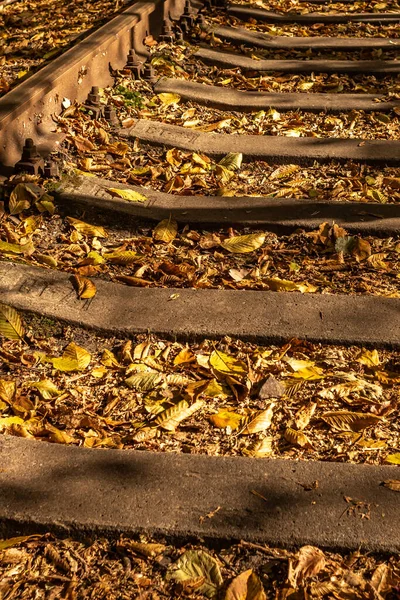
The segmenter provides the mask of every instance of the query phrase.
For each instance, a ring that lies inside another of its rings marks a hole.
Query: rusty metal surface
[[[6,173],[20,158],[24,140],[29,137],[39,142],[41,150],[46,151],[55,148],[62,137],[55,134],[55,125],[52,115],[61,113],[61,103],[64,97],[74,100],[82,101],[86,98],[92,86],[106,87],[113,81],[108,68],[109,63],[114,69],[122,68],[126,63],[128,51],[132,46],[141,56],[146,52],[142,42],[148,31],[155,35],[160,31],[164,15],[179,16],[183,6],[183,0],[155,0],[150,2],[141,1],[130,6],[110,21],[13,89],[0,99],[0,171]]]

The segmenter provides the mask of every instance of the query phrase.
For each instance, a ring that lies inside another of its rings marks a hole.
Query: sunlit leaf
[[[160,93],[157,95],[158,97],[161,101],[164,106],[167,106],[179,103],[181,99],[180,95],[175,93],[171,93],[163,92],[165,93]]]
[[[195,362],[195,357],[191,350],[188,348],[183,348],[174,359],[174,365],[178,365],[188,363]]]
[[[109,262],[113,264],[127,265],[138,261],[142,257],[133,251],[116,251],[110,253],[104,254],[104,258]]]
[[[295,424],[297,429],[301,430],[305,428],[309,423],[317,407],[317,403],[312,403],[312,402],[300,408],[297,412],[295,416]]]
[[[161,554],[165,551],[166,547],[165,545],[157,543],[145,543],[137,542],[130,540],[128,542],[124,542],[124,546],[127,545],[129,549],[137,554],[147,557],[155,557]]]
[[[302,585],[305,580],[316,575],[324,568],[326,561],[324,553],[319,549],[313,546],[308,545],[301,548],[300,549],[295,560],[290,559],[288,578],[291,585],[296,589],[298,585]]]
[[[259,578],[252,569],[250,569],[235,577],[228,587],[223,600],[266,600],[266,596],[261,582]]]
[[[221,165],[231,171],[235,171],[239,169],[240,169],[242,163],[243,155],[242,153],[228,153],[220,162],[219,160],[219,165]]]
[[[148,372],[137,373],[125,380],[125,384],[129,387],[135,389],[139,392],[148,391],[158,386],[162,380],[162,375],[158,372],[150,371]]]
[[[21,318],[17,311],[12,307],[8,306],[4,304],[0,304],[0,334],[8,339],[15,340],[22,339],[24,335],[24,329]]]
[[[210,420],[215,427],[222,429],[229,427],[232,431],[236,430],[239,426],[243,418],[243,415],[224,409],[220,409],[218,413],[210,416]]]
[[[221,242],[221,246],[226,250],[232,253],[248,253],[258,249],[264,244],[265,238],[265,234],[259,233],[250,234],[228,238]]]
[[[247,435],[256,433],[261,432],[267,429],[271,426],[273,415],[273,409],[275,405],[274,403],[271,403],[267,409],[260,411],[252,418],[248,422],[244,428],[241,432],[243,435]]]
[[[136,191],[131,189],[126,189],[110,188],[106,190],[112,195],[123,199],[132,202],[136,202],[143,203],[148,201],[148,198],[144,195]]]
[[[400,452],[398,453],[397,453],[389,455],[385,458],[385,462],[390,464],[399,465],[400,465]]]
[[[292,428],[288,427],[285,431],[284,436],[289,443],[302,448],[313,449],[312,445],[308,438],[302,431],[298,431]]]
[[[99,226],[92,225],[77,219],[70,217],[66,217],[66,219],[72,227],[73,227],[78,231],[84,235],[90,237],[95,237],[104,238],[108,237],[108,235],[103,227]]]
[[[169,431],[174,431],[181,421],[189,417],[204,406],[204,401],[198,400],[193,404],[189,406],[188,402],[183,400],[175,405],[159,414],[156,419],[155,422],[162,428]]]
[[[322,414],[321,416],[322,419],[335,430],[340,431],[353,431],[357,432],[376,424],[382,419],[382,417],[369,413],[365,413],[346,411],[333,411]]]
[[[177,234],[178,230],[178,226],[176,221],[171,219],[164,219],[156,226],[153,232],[153,236],[155,240],[167,243],[169,243],[174,240]]]
[[[371,350],[363,349],[360,356],[356,359],[357,361],[358,362],[370,368],[373,368],[380,365],[380,360],[378,350],[374,349],[375,350]]]
[[[0,540],[0,551],[2,551],[20,544],[32,538],[36,538],[39,536],[31,535],[28,535],[24,536],[19,536],[11,538],[5,539]]]
[[[258,441],[257,441],[247,448],[243,449],[243,453],[249,456],[254,456],[252,457],[260,458],[268,456],[273,453],[273,446],[272,446],[274,437],[268,436]]]
[[[246,373],[248,369],[246,364],[242,361],[234,357],[223,352],[218,350],[214,350],[211,354],[209,358],[209,363],[212,368],[219,373],[223,374],[232,375],[242,375]]]
[[[219,587],[222,585],[223,581],[220,571],[219,565],[215,558],[201,550],[188,550],[182,554],[176,562],[170,566],[166,578],[178,582],[187,582],[194,581],[198,582],[200,577],[201,584],[196,589],[197,592],[205,595],[210,598],[215,597]]]
[[[54,368],[61,371],[82,371],[86,369],[91,360],[91,354],[81,347],[72,342],[65,348],[62,357],[50,359]]]
[[[57,387],[51,380],[46,379],[41,381],[33,382],[29,382],[29,386],[34,388],[38,390],[43,399],[48,400],[56,397],[60,395],[61,391]]]
[[[97,291],[95,284],[89,279],[78,275],[73,275],[72,279],[74,286],[77,292],[78,298],[83,299],[91,299],[96,295]]]

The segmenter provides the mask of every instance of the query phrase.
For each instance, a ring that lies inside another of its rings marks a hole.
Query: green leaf
[[[203,594],[210,598],[215,597],[218,590],[221,586],[223,582],[218,562],[212,556],[205,552],[200,550],[188,550],[169,569],[167,576],[167,580],[173,580],[177,582],[198,582],[204,580],[198,588],[196,585],[196,592]]]
[[[9,339],[14,340],[22,339],[24,335],[24,330],[21,317],[20,316],[15,309],[11,307],[4,304],[0,304],[0,334]]]

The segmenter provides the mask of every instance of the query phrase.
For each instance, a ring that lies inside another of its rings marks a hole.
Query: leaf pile
[[[87,333],[34,320],[31,325],[25,324],[25,340],[0,338],[0,432],[47,441],[82,445],[86,447],[129,448],[222,455],[272,456],[377,463],[399,463],[399,426],[398,417],[400,378],[399,353],[321,345],[294,340],[283,346],[258,346],[228,339],[217,343],[205,340],[202,344],[186,345],[140,336],[135,341],[103,339]]]
[[[121,8],[121,3],[108,0],[76,0],[72,3],[61,0],[54,0],[50,3],[43,0],[22,0],[1,8],[0,14],[0,69],[0,96],[5,93],[13,86],[76,42],[84,34],[99,26]]]
[[[9,207],[18,190],[33,190],[37,193],[32,208],[41,210],[44,204],[53,214],[48,217],[48,212],[26,216],[29,203],[23,206],[18,200],[18,215],[5,215],[0,225],[0,257],[58,269],[72,273],[71,284],[81,300],[91,300],[97,293],[94,277],[102,277],[132,286],[216,288],[335,293],[370,294],[399,297],[400,254],[400,238],[380,238],[352,236],[339,226],[323,223],[317,231],[280,236],[265,231],[235,230],[228,228],[213,232],[179,227],[173,218],[163,220],[151,229],[141,227],[127,235],[119,228],[108,228],[72,217],[62,218],[56,215],[50,196],[31,184],[19,183],[10,194]],[[285,167],[277,167],[275,178],[283,177]]]
[[[122,598],[146,598],[153,600],[184,598],[191,599],[250,600],[283,599],[293,597],[314,600],[329,596],[338,600],[374,598],[395,599],[400,581],[400,561],[396,556],[382,558],[360,552],[348,554],[324,552],[313,546],[305,546],[294,552],[245,542],[217,551],[198,545],[181,547],[142,538],[138,541],[124,537],[115,542],[99,538],[89,542],[79,542],[72,539],[57,539],[48,534],[40,536],[23,536],[0,541],[0,592],[6,598],[20,599],[38,597],[42,590],[56,597],[80,600],[90,597],[102,600],[116,600]]]

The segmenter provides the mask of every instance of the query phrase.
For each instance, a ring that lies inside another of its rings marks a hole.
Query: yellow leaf
[[[243,416],[239,414],[225,409],[221,409],[218,413],[210,416],[210,420],[214,426],[221,429],[225,429],[226,427],[230,427],[232,431],[237,429],[240,425],[243,418]]]
[[[385,462],[391,464],[400,465],[400,452],[390,455],[389,455],[385,458]]]
[[[271,403],[268,408],[262,411],[257,412],[255,416],[251,418],[241,432],[243,435],[247,435],[261,432],[267,429],[271,426],[273,415],[273,409],[276,403]]]
[[[106,190],[112,195],[123,199],[132,202],[136,202],[143,203],[148,201],[148,198],[144,195],[136,191],[131,189],[126,189],[110,188]]]
[[[70,217],[66,217],[66,219],[70,225],[76,229],[80,233],[89,237],[95,237],[104,238],[109,237],[103,227],[99,226],[92,225],[77,219]]]
[[[75,288],[77,292],[78,298],[83,299],[89,299],[93,298],[96,294],[97,290],[95,284],[88,278],[77,275],[73,275],[72,280]]]
[[[190,406],[184,399],[175,405],[159,414],[155,421],[159,426],[168,431],[174,431],[181,421],[189,417],[200,409],[204,405],[204,401],[198,400]]]
[[[176,221],[170,219],[165,219],[160,222],[155,228],[153,234],[154,239],[162,242],[169,243],[174,240],[177,234],[178,230],[178,226]]]
[[[214,398],[226,398],[232,394],[232,393],[229,387],[220,383],[216,379],[212,379],[207,385],[203,391],[203,395],[207,397]]]
[[[155,557],[164,552],[166,548],[166,546],[162,544],[154,543],[144,543],[136,542],[129,540],[128,545],[129,550],[146,557]],[[124,547],[126,547],[126,543],[124,540]]]
[[[228,587],[223,600],[266,600],[266,596],[261,581],[251,568],[235,577]]]
[[[250,234],[228,238],[222,242],[221,241],[221,246],[226,250],[232,253],[248,253],[258,249],[264,244],[265,238],[265,234],[259,233]]]
[[[299,284],[291,281],[282,279],[277,277],[273,278],[268,278],[264,280],[272,291],[299,291]]]
[[[104,258],[109,262],[113,264],[127,265],[138,261],[142,257],[133,251],[116,251],[110,253],[104,254]]]
[[[158,372],[149,371],[149,372],[136,373],[124,381],[128,387],[133,388],[140,392],[144,391],[148,391],[154,389],[162,380],[162,375]]]
[[[195,362],[195,357],[191,350],[188,348],[183,348],[174,359],[174,365],[178,365],[188,363]]]
[[[38,390],[43,399],[48,400],[56,397],[60,395],[61,391],[57,387],[51,380],[46,379],[41,381],[33,382],[29,382],[29,386],[34,388]]]
[[[379,365],[380,365],[380,360],[378,351],[376,349],[372,350],[362,349],[362,353],[361,354],[356,360],[360,363],[370,368],[373,368]]]
[[[324,378],[324,372],[322,368],[315,366],[311,367],[307,367],[299,370],[292,374],[291,373],[291,377],[306,380],[318,380]]]
[[[82,371],[86,369],[91,360],[91,355],[83,348],[77,345],[73,342],[71,342],[64,351],[62,357],[50,359],[54,368],[61,371]]]
[[[0,252],[15,254],[23,254],[24,251],[22,246],[19,244],[11,243],[3,241],[0,240]]]
[[[356,432],[361,431],[369,426],[377,424],[382,418],[382,417],[369,413],[354,412],[348,411],[332,411],[326,413],[321,416],[322,419],[335,430],[340,431],[354,431]]]
[[[209,358],[209,363],[212,368],[219,373],[223,374],[232,375],[242,375],[247,373],[247,365],[242,361],[219,350],[214,350],[211,354]]]
[[[37,199],[37,196],[31,188],[26,184],[20,182],[14,189],[11,193],[9,201],[9,210],[11,215],[19,214],[25,210],[29,209],[32,201]]]
[[[304,433],[296,430],[292,428],[288,427],[284,434],[285,439],[290,443],[297,446],[302,448],[313,449],[312,444]]]
[[[235,171],[239,169],[240,169],[242,163],[243,155],[242,153],[228,153],[218,164],[223,166],[227,169],[231,171]]]
[[[55,268],[57,267],[58,263],[58,261],[54,258],[50,256],[42,254],[35,254],[34,259],[35,257],[36,261],[42,264],[45,264],[50,267]]]
[[[10,548],[24,542],[31,538],[36,538],[39,536],[32,535],[29,535],[25,536],[21,536],[5,539],[1,539],[0,542],[0,551],[7,550],[5,549]]]
[[[16,393],[16,382],[12,381],[0,379],[0,399],[9,404],[12,404]]]
[[[77,441],[71,436],[65,432],[47,423],[45,428],[51,442],[56,443],[65,444],[69,444]]]
[[[181,95],[174,93],[161,93],[157,95],[158,97],[165,106],[167,106],[179,103],[181,99]]]
[[[24,334],[24,330],[21,317],[20,316],[15,309],[11,307],[4,304],[0,304],[0,335],[2,335],[8,339],[14,340],[18,340],[23,338]]]
[[[296,413],[295,418],[295,424],[297,429],[301,430],[305,428],[309,423],[317,407],[317,403],[311,403],[305,406],[304,406]]]
[[[270,436],[266,436],[261,440],[256,442],[250,447],[243,450],[243,453],[249,456],[252,456],[256,458],[260,458],[268,456],[273,453],[273,449],[272,445],[274,437]]]
[[[6,417],[0,418],[0,428],[8,427],[15,424],[21,424],[25,423],[23,419],[17,416],[8,416],[10,417]]]

